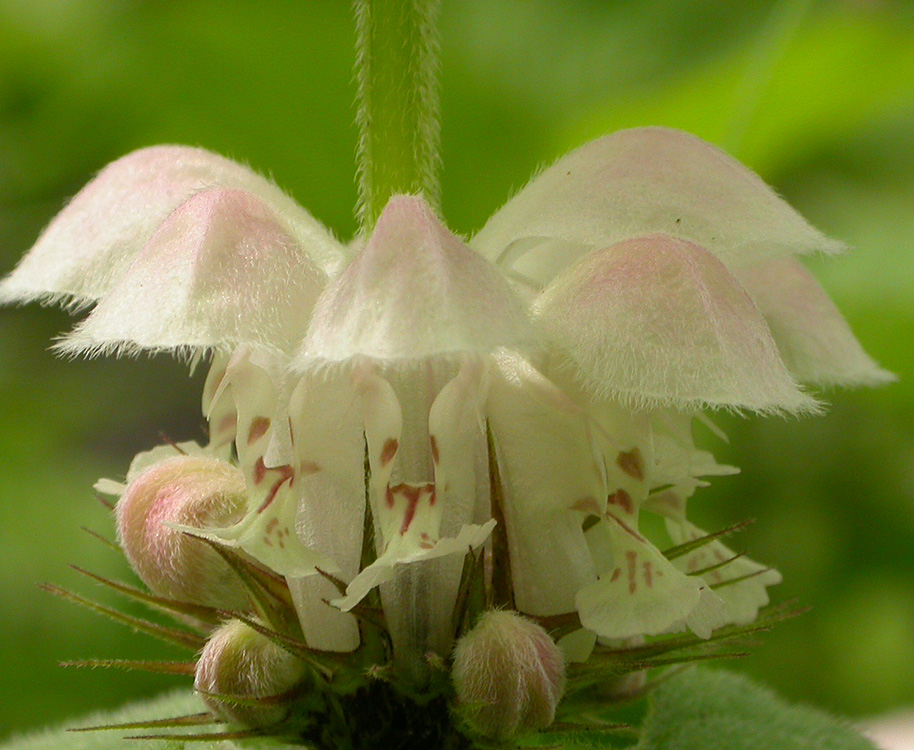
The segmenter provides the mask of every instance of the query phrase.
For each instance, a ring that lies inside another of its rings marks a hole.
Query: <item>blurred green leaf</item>
[[[637,750],[798,750],[875,750],[875,746],[844,723],[822,712],[805,707],[791,707],[769,691],[754,684],[745,677],[721,671],[694,669],[663,684],[654,694]]]

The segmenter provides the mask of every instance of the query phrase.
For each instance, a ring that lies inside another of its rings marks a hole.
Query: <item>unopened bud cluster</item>
[[[247,496],[243,474],[230,463],[209,457],[179,455],[152,465],[129,483],[116,507],[118,537],[127,559],[144,583],[155,593],[168,598],[228,609],[248,609],[248,596],[237,577],[215,551],[203,542],[180,531],[175,526],[210,527],[228,527],[240,520],[247,508]]]
[[[262,727],[278,724],[287,716],[292,696],[287,695],[305,678],[305,665],[298,659],[243,623],[236,620],[228,622],[213,633],[202,652],[197,665],[194,686],[205,702],[217,715],[229,721],[252,727]],[[257,699],[268,699],[257,705]]]
[[[547,728],[552,722],[565,685],[565,666],[563,654],[550,636],[541,626],[513,612],[505,611],[489,611],[482,615],[475,627],[458,641],[455,649],[452,674],[460,711],[472,728],[486,736],[503,740],[521,733]]]

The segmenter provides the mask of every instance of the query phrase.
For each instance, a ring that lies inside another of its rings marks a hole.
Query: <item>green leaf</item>
[[[136,729],[76,732],[66,730],[89,725],[100,726],[114,724],[134,725],[184,714],[189,715],[201,711],[202,705],[200,699],[187,690],[180,690],[155,699],[126,706],[115,711],[97,713],[68,722],[64,725],[19,737],[0,745],[0,750],[46,750],[51,747],[57,750],[122,750],[126,747],[147,748],[151,750],[177,750],[183,746],[179,734],[200,735],[199,728],[190,721],[187,727],[173,730],[178,739],[164,742],[130,742],[125,739],[126,735],[137,736]],[[245,741],[244,750],[281,750],[294,747],[283,742],[266,738],[253,738]],[[196,750],[231,750],[238,745],[219,740],[195,740],[191,746]],[[303,746],[295,745],[296,750],[303,750]]]
[[[656,690],[643,729],[643,736],[636,750],[875,750],[874,745],[858,734],[847,724],[819,710],[800,706],[791,706],[767,689],[753,683],[744,676],[716,670],[694,669],[676,677]]]

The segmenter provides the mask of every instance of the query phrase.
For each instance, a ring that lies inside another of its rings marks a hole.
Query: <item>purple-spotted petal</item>
[[[568,360],[580,382],[590,393],[638,407],[670,406],[682,409],[709,407],[747,408],[763,412],[814,410],[815,402],[799,390],[781,360],[763,317],[742,287],[719,260],[701,246],[659,234],[632,239],[591,253],[560,276],[535,300],[534,311],[550,344]]]
[[[753,172],[716,147],[688,133],[664,128],[643,128],[620,131],[584,145],[542,172],[492,217],[470,244],[494,262],[516,241],[535,242],[536,238],[563,241],[554,251],[572,254],[617,243],[627,238],[659,232],[701,244],[731,268],[773,257],[802,253],[840,251],[843,245],[828,239],[810,225]],[[556,260],[543,260],[545,276]]]
[[[292,578],[315,575],[317,568],[334,571],[333,561],[309,547],[295,532],[298,507],[295,496],[290,490],[287,482],[283,482],[269,504],[249,512],[235,525],[224,528],[198,528],[184,525],[170,524],[173,528],[193,536],[214,541],[223,546],[240,549],[278,574]]]
[[[734,274],[751,296],[765,317],[783,358],[789,369],[799,380],[824,385],[876,385],[894,380],[895,376],[879,367],[863,350],[841,314],[815,279],[796,259],[781,258],[738,269]]]
[[[131,353],[141,350],[185,350],[192,347],[230,349],[245,342],[289,352],[298,344],[306,331],[310,310],[326,282],[326,276],[309,257],[309,248],[300,245],[285,220],[254,194],[238,190],[208,190],[195,194],[170,215],[120,278],[99,303],[91,315],[58,346],[62,351],[75,354],[106,352]]]
[[[602,571],[598,580],[580,589],[575,598],[582,625],[603,637],[617,639],[665,633],[678,624],[685,622],[699,604],[702,591],[707,588],[702,580],[686,576],[674,567],[657,548],[628,526],[610,515],[587,531],[587,535],[598,563],[611,560],[611,564]],[[707,638],[710,634],[703,622],[699,622],[697,635]]]
[[[309,333],[296,364],[304,369],[311,362],[342,362],[358,355],[384,361],[415,361],[427,357],[472,352],[486,353],[500,346],[528,346],[534,338],[523,307],[500,273],[445,228],[420,198],[398,195],[389,202],[364,248],[340,275],[331,282],[315,308]]]
[[[312,257],[322,269],[329,273],[335,271],[342,261],[342,249],[319,223],[278,188],[246,167],[205,150],[181,146],[156,146],[131,153],[105,167],[54,219],[11,275],[0,284],[0,302],[24,302],[38,300],[84,306],[101,298],[123,274],[156,230],[174,210],[194,194],[207,188],[242,189],[257,195],[288,223],[290,233],[298,244],[308,247]]]
[[[458,531],[457,536],[420,542],[411,535],[401,536],[374,562],[360,573],[347,588],[345,596],[333,601],[334,606],[346,611],[357,605],[373,587],[394,579],[396,566],[429,561],[453,555],[462,555],[457,561],[462,564],[462,557],[485,542],[495,525],[495,521],[491,520],[481,525],[465,525]],[[427,521],[425,517],[430,514],[427,504],[417,509],[413,522],[417,528],[421,528],[427,522],[430,527],[436,523],[434,519]]]

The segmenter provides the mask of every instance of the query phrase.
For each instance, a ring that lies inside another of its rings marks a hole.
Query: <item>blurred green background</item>
[[[825,418],[760,421],[720,417],[732,443],[714,445],[719,457],[744,469],[698,494],[692,508],[709,528],[752,517],[759,521],[742,539],[756,558],[776,564],[786,576],[778,597],[799,597],[814,610],[766,636],[755,656],[739,665],[789,696],[860,717],[914,702],[914,365],[914,4],[905,1],[717,2],[698,0],[443,0],[443,211],[453,230],[470,234],[540,164],[599,134],[626,126],[661,124],[685,128],[728,149],[774,185],[817,226],[855,248],[847,257],[811,263],[871,353],[902,380],[881,390],[826,394],[833,407]],[[0,0],[0,272],[10,270],[48,220],[101,166],[132,149],[165,141],[198,145],[234,157],[273,177],[343,238],[354,231],[353,32],[346,0],[270,0]],[[129,576],[115,554],[81,530],[82,525],[111,536],[110,521],[90,489],[98,476],[122,476],[133,453],[158,443],[161,432],[177,440],[200,435],[199,385],[173,360],[63,362],[46,351],[51,340],[71,323],[61,311],[32,307],[0,313],[0,736],[161,690],[175,681],[151,676],[60,669],[59,660],[91,657],[168,658],[158,644],[37,591],[36,582],[50,581],[109,599],[96,585],[79,579],[66,563]]]

